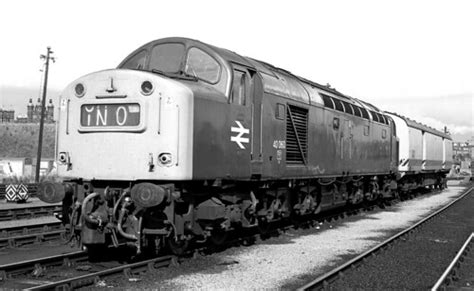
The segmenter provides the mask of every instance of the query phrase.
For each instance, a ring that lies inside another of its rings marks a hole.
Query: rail
[[[388,239],[379,244],[358,256],[352,259],[340,266],[318,277],[312,281],[297,289],[298,290],[308,290],[326,287],[330,282],[335,281],[340,274],[344,274],[342,272],[350,268],[376,252],[382,249],[394,241],[415,229],[429,220],[435,217],[447,209],[454,204],[461,200],[469,194],[474,188],[471,187],[461,195],[457,198],[446,205],[440,209],[426,217],[410,227],[394,235]]]
[[[5,280],[12,277],[29,273],[33,271],[39,267],[46,267],[68,265],[72,264],[74,262],[85,261],[88,257],[86,251],[79,251],[75,252],[53,256],[46,257],[37,259],[29,260],[4,265],[0,265],[0,281]]]
[[[474,233],[472,233],[468,238],[459,251],[453,260],[442,275],[441,276],[431,290],[434,291],[439,290],[440,287],[447,282],[449,277],[453,270],[460,261],[461,259],[465,254],[468,247],[472,242],[474,237]]]
[[[59,222],[54,222],[37,224],[25,225],[6,228],[0,230],[0,249],[7,247],[13,248],[22,245],[40,242],[56,240],[63,238],[65,234],[65,230],[61,222],[57,221]]]
[[[101,271],[89,274],[54,282],[32,287],[25,290],[48,290],[52,289],[71,290],[93,284],[101,278],[112,276],[123,272],[125,276],[130,277],[132,276],[133,272],[139,272],[170,266],[176,262],[176,258],[173,256],[166,256],[143,261],[116,267]]]
[[[10,221],[18,219],[31,218],[43,216],[52,215],[55,213],[58,213],[62,211],[61,205],[55,204],[50,205],[32,206],[19,207],[7,209],[0,209],[0,221]]]

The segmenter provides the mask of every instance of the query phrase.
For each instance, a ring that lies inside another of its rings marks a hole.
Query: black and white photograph
[[[0,6],[0,239],[0,290],[470,290],[474,289],[474,167],[474,2],[470,1],[386,1],[364,0],[307,1],[125,0],[42,0],[1,1]]]

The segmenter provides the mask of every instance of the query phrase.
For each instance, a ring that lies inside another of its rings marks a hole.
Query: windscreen
[[[184,58],[185,48],[183,44],[179,43],[166,43],[162,44],[159,44],[151,48],[151,52],[149,54],[146,50],[142,50],[130,57],[119,67],[123,69],[145,70],[147,61],[149,63],[147,70],[151,71],[155,70],[159,72],[168,73],[175,73],[179,72]],[[148,56],[149,60],[146,60]]]
[[[149,71],[156,70],[161,71],[167,73],[175,73],[179,72],[184,55],[185,51],[184,45],[179,43],[166,43],[157,45],[152,48],[150,61],[149,66]]]

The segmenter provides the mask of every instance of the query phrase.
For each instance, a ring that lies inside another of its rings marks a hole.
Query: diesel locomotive
[[[100,71],[79,78],[66,87],[61,94],[57,135],[58,173],[63,178],[63,183],[43,182],[39,187],[39,197],[45,202],[63,202],[63,221],[80,239],[83,245],[89,247],[117,245],[124,241],[136,246],[136,253],[158,249],[167,243],[174,253],[182,253],[192,240],[221,242],[230,231],[258,226],[263,232],[273,221],[310,215],[333,208],[402,195],[420,187],[444,187],[446,173],[451,167],[451,136],[397,114],[384,112],[371,104],[344,94],[334,89],[300,77],[273,65],[195,40],[175,37],[156,40],[144,45],[127,56],[116,69]]]

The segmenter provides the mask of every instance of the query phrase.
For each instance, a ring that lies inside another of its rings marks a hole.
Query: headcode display
[[[81,126],[86,127],[121,127],[138,126],[140,122],[140,108],[139,104],[132,103],[130,104],[86,104],[81,106]]]

